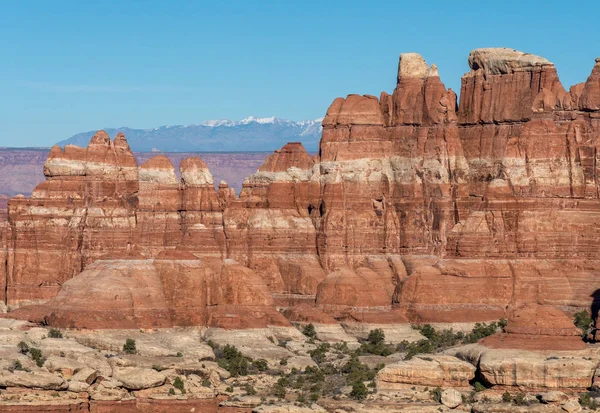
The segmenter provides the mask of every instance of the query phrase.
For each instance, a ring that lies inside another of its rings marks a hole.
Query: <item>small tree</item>
[[[137,352],[135,340],[131,339],[132,338],[127,338],[125,343],[123,346],[123,351],[128,354],[134,354]]]
[[[368,389],[362,381],[357,381],[352,384],[352,389],[350,395],[350,397],[356,400],[361,400],[365,399],[368,393]]]
[[[312,323],[305,325],[302,331],[303,334],[308,337],[312,339],[316,338],[316,331],[314,326]]]
[[[30,355],[32,359],[36,364],[38,367],[42,367],[46,360],[43,356],[42,352],[39,349],[31,347],[29,350]]]
[[[51,328],[48,335],[49,338],[63,338],[63,335],[61,331],[57,329]]]
[[[383,344],[385,340],[385,335],[382,329],[378,328],[379,329],[370,330],[367,340],[371,345],[375,346],[381,344]]]
[[[23,341],[20,341],[17,346],[19,349],[20,353],[25,354],[27,354],[28,353],[30,349],[28,344]]]
[[[582,337],[586,337],[590,329],[593,322],[592,318],[587,311],[583,310],[574,314],[574,321],[575,326],[581,330]]]
[[[186,393],[184,383],[181,377],[177,376],[174,381],[173,383],[173,387],[177,388],[183,394],[185,394]]]

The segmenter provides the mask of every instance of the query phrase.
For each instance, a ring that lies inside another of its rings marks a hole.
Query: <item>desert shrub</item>
[[[520,392],[516,394],[513,399],[513,403],[518,406],[524,406],[528,404],[526,400],[526,396],[525,393],[521,392]]]
[[[312,339],[316,338],[316,331],[314,326],[311,322],[310,324],[305,325],[302,331],[303,334],[308,337]]]
[[[282,358],[279,363],[282,366],[286,366],[288,363],[288,359],[286,358]]]
[[[123,346],[123,351],[128,354],[134,354],[137,352],[135,340],[131,339],[132,338],[127,338],[125,343]]]
[[[29,352],[30,356],[34,362],[35,362],[38,367],[42,367],[46,360],[43,356],[42,352],[39,349],[31,347],[30,349],[29,347]]]
[[[286,388],[288,386],[279,380],[275,385],[273,388],[273,394],[274,396],[279,398],[280,399],[284,399],[287,391]]]
[[[597,410],[600,408],[600,404],[596,402],[595,397],[596,397],[600,396],[597,392],[584,392],[586,393],[581,393],[579,397],[579,402],[582,407],[587,408],[590,410]]]
[[[173,387],[177,388],[183,394],[185,394],[186,393],[184,383],[181,377],[177,376],[174,380],[173,383]]]
[[[63,335],[61,331],[57,329],[51,328],[48,334],[49,339],[50,338],[59,338],[57,339],[63,338]]]
[[[158,372],[160,372],[166,370],[166,368],[162,366],[158,365],[152,365],[152,369]]]
[[[462,341],[463,344],[475,343],[479,340],[483,338],[491,335],[495,333],[500,327],[497,321],[489,324],[483,323],[476,323],[474,328],[470,333],[466,335]]]
[[[168,394],[170,395],[174,395],[176,394],[174,389],[172,388],[170,388]]]
[[[29,351],[29,345],[23,341],[20,341],[17,346],[19,349],[20,353],[25,354],[27,354]]]
[[[222,351],[216,352],[218,365],[228,371],[233,377],[244,376],[248,374],[248,361],[238,349],[234,346],[230,345],[226,345],[226,346],[222,348]]]
[[[507,391],[505,391],[502,396],[502,401],[506,403],[510,403],[512,401],[512,397],[510,393]]]
[[[476,381],[473,386],[475,391],[477,392],[481,392],[486,390],[486,388],[483,384],[478,381]]]
[[[226,392],[231,393],[235,390],[234,389],[232,386],[228,386],[225,390]]]
[[[359,349],[359,353],[364,354],[372,354],[382,356],[388,356],[393,354],[394,350],[393,346],[385,344],[385,335],[382,329],[375,329],[370,331],[367,339],[365,342],[361,343],[361,347]]]
[[[350,397],[356,400],[361,400],[365,399],[368,394],[368,390],[364,383],[361,381],[357,381],[352,384],[352,389],[350,393]]]
[[[330,344],[328,343],[323,343],[318,345],[315,349],[311,350],[308,352],[312,359],[318,364],[320,364],[324,362],[326,358],[326,355],[330,348]]]
[[[438,403],[441,403],[442,395],[442,391],[440,387],[437,387],[429,391],[430,396],[432,400]]]
[[[266,360],[264,359],[253,360],[252,364],[258,371],[263,372],[267,370],[268,368],[268,364]]]
[[[574,314],[574,319],[573,321],[576,327],[580,329],[582,334],[582,337],[586,337],[591,327],[593,320],[589,313],[584,310]]]
[[[370,381],[374,379],[376,374],[376,371],[370,369],[366,364],[360,363],[358,357],[352,356],[350,360],[342,367],[342,373],[346,374],[346,381],[349,385],[357,381],[363,382],[366,381]]]
[[[26,370],[23,366],[20,360],[15,359],[12,364],[9,368],[9,371],[26,371]]]
[[[416,354],[422,354],[433,353],[437,348],[430,340],[426,339],[422,339],[414,343],[410,343],[406,340],[398,344],[396,351],[402,352],[406,352],[404,360],[409,360],[413,358]]]
[[[247,395],[256,395],[257,393],[255,389],[252,385],[249,384],[245,384],[244,387],[244,389]]]

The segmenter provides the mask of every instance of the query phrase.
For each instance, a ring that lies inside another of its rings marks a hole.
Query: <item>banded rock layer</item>
[[[182,161],[179,181],[169,160],[159,155],[138,166],[122,135],[113,142],[100,131],[86,149],[70,146],[53,149],[45,166],[46,181],[38,186],[30,198],[12,198],[2,237],[6,274],[5,303],[11,307],[55,298],[63,283],[103,260],[138,254],[150,262],[165,250],[184,251],[202,262],[231,259],[255,275],[268,293],[262,307],[297,307],[296,317],[303,318],[302,307],[315,318],[320,311],[341,319],[392,321],[484,321],[506,316],[507,310],[530,303],[570,310],[592,306],[600,277],[600,197],[597,160],[600,141],[600,60],[585,83],[564,89],[552,63],[543,58],[507,49],[476,49],[469,57],[470,72],[463,76],[459,104],[455,92],[442,85],[436,65],[429,65],[414,52],[400,56],[396,88],[391,95],[384,92],[379,97],[352,95],[334,100],[324,119],[319,155],[311,158],[299,143],[290,143],[269,157],[256,173],[246,179],[238,199],[224,183],[216,191],[211,174],[198,157]],[[68,305],[59,298],[67,292],[88,295],[89,283],[82,283],[80,293],[66,285],[48,307]],[[235,308],[240,302],[227,298],[221,308]],[[170,290],[164,284],[160,293],[166,297]],[[173,303],[153,307],[173,309]],[[207,317],[199,317],[197,323],[207,323]]]

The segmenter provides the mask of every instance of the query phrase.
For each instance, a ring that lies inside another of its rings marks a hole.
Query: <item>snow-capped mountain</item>
[[[234,152],[261,151],[272,151],[291,141],[301,141],[309,152],[317,152],[322,130],[322,118],[314,120],[294,121],[282,119],[275,117],[258,117],[250,116],[239,121],[234,121],[226,119],[208,120],[196,125],[176,125],[162,126],[150,129],[134,129],[126,127],[105,129],[112,138],[119,132],[123,132],[133,150],[142,152],[149,151],[182,152],[209,152],[230,151]],[[73,144],[86,147],[95,130],[77,134],[68,139],[61,141],[57,145]]]

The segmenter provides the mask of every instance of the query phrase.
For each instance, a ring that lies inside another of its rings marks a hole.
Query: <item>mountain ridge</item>
[[[288,141],[301,141],[308,151],[317,152],[322,130],[321,123],[323,119],[295,121],[274,117],[258,117],[250,116],[238,121],[223,119],[207,120],[198,124],[182,125],[167,125],[146,129],[138,129],[125,126],[116,128],[103,129],[112,137],[122,131],[127,137],[132,150],[143,152],[190,152],[194,151],[209,152],[255,152],[272,151],[283,146]],[[79,133],[57,143],[61,146],[72,144],[85,147],[96,131],[89,131]]]

